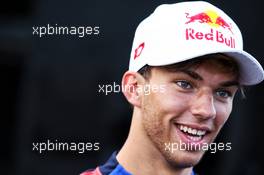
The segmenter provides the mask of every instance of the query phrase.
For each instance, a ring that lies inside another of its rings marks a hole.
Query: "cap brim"
[[[244,51],[238,50],[233,50],[235,51],[220,52],[235,59],[239,65],[240,71],[240,79],[239,81],[241,85],[254,85],[259,83],[264,80],[264,71],[262,67],[258,61],[251,55],[248,53]]]
[[[264,71],[262,67],[258,61],[251,55],[247,52],[235,49],[221,50],[217,49],[219,50],[215,50],[208,52],[206,51],[198,53],[189,52],[189,55],[186,55],[186,57],[181,57],[181,60],[177,59],[176,60],[172,59],[154,59],[148,60],[146,64],[150,65],[151,66],[161,66],[173,64],[177,63],[191,59],[194,59],[198,57],[207,55],[211,54],[222,53],[226,55],[235,59],[239,66],[240,72],[240,76],[239,83],[242,85],[254,85],[259,83],[264,80]],[[175,55],[177,54],[173,54],[171,55]]]

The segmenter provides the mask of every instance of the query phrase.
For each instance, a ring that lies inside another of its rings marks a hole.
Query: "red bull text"
[[[224,44],[229,47],[234,48],[235,48],[235,39],[232,37],[225,37],[221,32],[217,30],[213,30],[212,27],[207,33],[203,32],[196,31],[196,30],[191,28],[187,28],[186,31],[186,40],[201,40],[216,41],[216,42]]]
[[[187,24],[196,22],[210,26],[211,26],[208,30],[208,32],[202,32],[190,27],[186,29],[185,34],[186,32],[186,40],[205,40],[219,42],[217,43],[224,44],[231,48],[235,48],[235,40],[233,37],[233,33],[231,23],[226,22],[224,19],[215,12],[211,10],[206,11],[208,12],[203,12],[190,16],[189,13],[186,13],[187,22],[184,23]],[[223,29],[227,29],[230,33],[231,35],[224,34],[224,33],[216,29],[220,27]]]

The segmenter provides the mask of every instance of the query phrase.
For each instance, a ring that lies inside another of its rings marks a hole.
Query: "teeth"
[[[190,135],[186,136],[193,141],[198,141],[202,139],[202,136],[188,136]]]
[[[192,129],[190,128],[188,128],[188,133],[191,133],[192,135]]]
[[[192,132],[193,135],[196,135],[197,134],[197,130],[195,129],[193,129]]]
[[[199,136],[197,139],[202,136],[205,135],[206,131],[204,130],[199,130],[192,128],[182,125],[179,126],[179,127],[181,131],[185,132],[186,133],[193,134],[191,135]]]
[[[199,130],[197,133],[197,135],[202,136],[200,135],[205,135],[205,132],[207,131],[203,131]]]
[[[180,126],[180,130],[183,130],[183,126],[181,124]]]

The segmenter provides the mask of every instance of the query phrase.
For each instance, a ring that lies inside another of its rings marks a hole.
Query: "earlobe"
[[[139,85],[138,73],[136,72],[128,71],[123,75],[122,82],[122,91],[124,95],[128,101],[128,102],[134,106],[140,107],[141,105],[140,99],[140,95],[137,90],[137,89]]]

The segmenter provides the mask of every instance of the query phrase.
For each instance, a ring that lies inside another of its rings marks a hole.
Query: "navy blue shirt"
[[[104,165],[98,167],[94,170],[90,171],[87,171],[81,174],[82,175],[132,175],[132,174],[125,170],[125,168],[120,164],[118,162],[116,158],[117,152],[114,152]],[[195,174],[192,170],[192,174],[190,175],[195,175]]]

